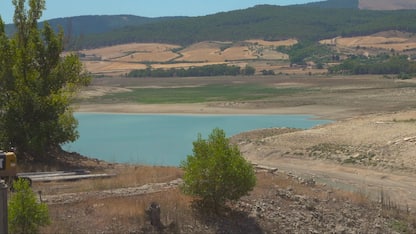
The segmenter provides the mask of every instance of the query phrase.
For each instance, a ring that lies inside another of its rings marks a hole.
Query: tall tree
[[[63,56],[63,32],[55,33],[48,23],[43,24],[42,29],[38,28],[38,22],[45,7],[45,0],[29,0],[29,10],[25,8],[26,4],[25,0],[12,0],[15,7],[14,24],[17,29],[15,35],[9,39],[5,33],[3,22],[0,18],[0,141],[0,147],[16,146],[20,152],[28,153],[34,156],[44,154],[63,143],[76,140],[78,136],[76,129],[77,122],[73,115],[72,109],[70,105],[75,93],[80,88],[89,84],[90,78],[83,68],[82,64],[77,56],[72,54]]]

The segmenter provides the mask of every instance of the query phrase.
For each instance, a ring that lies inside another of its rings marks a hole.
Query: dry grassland
[[[184,56],[177,60],[179,61],[188,61],[197,62],[201,61],[210,62],[224,62],[228,60],[236,60],[255,59],[258,57],[246,46],[231,46],[225,49],[221,49],[222,46],[225,46],[221,43],[215,42],[202,42],[193,45],[181,51],[181,53]]]
[[[111,61],[83,61],[86,70],[94,74],[118,75],[122,75],[131,70],[138,69],[146,69],[146,64],[134,63],[115,62]]]
[[[254,44],[257,44],[265,46],[272,46],[276,47],[281,46],[290,46],[298,43],[299,42],[295,39],[290,39],[278,41],[266,41],[259,39],[254,39],[252,40],[246,40],[246,42]]]
[[[155,60],[161,52],[162,54],[165,52],[170,51],[173,49],[181,47],[177,45],[166,44],[152,43],[130,43],[126,44],[119,45],[100,48],[80,51],[87,56],[92,56],[101,57],[102,60],[111,60],[120,58],[125,57],[136,53],[141,54],[147,53],[154,54]]]
[[[142,167],[138,168],[130,167],[123,167],[127,171],[121,172],[116,178],[60,183],[34,183],[34,189],[42,192],[44,201],[49,203],[49,211],[52,218],[52,224],[41,229],[42,233],[243,233],[279,233],[281,229],[291,232],[303,232],[312,228],[326,232],[332,230],[331,223],[336,222],[341,224],[347,214],[350,227],[371,232],[378,228],[362,226],[363,222],[371,226],[375,224],[374,220],[380,220],[380,230],[388,230],[386,220],[395,217],[402,222],[407,219],[408,223],[415,222],[414,218],[400,212],[396,209],[380,208],[375,207],[364,193],[355,193],[336,190],[320,185],[308,185],[291,176],[281,173],[257,172],[257,184],[250,195],[243,197],[240,202],[229,204],[232,210],[225,210],[223,214],[215,216],[196,210],[193,204],[194,199],[181,193],[179,188],[171,188],[167,190],[149,192],[141,195],[117,194],[110,196],[89,196],[89,191],[103,191],[116,190],[123,187],[132,187],[153,182],[167,181],[180,177],[180,171],[174,168]],[[170,227],[163,232],[159,232],[151,226],[145,211],[151,202],[157,202],[161,209],[161,223]],[[74,201],[64,199],[57,203],[50,203],[49,199],[51,194],[64,197],[70,194],[78,194],[78,199]],[[304,217],[310,217],[310,222],[305,222]],[[316,216],[317,211],[323,218]],[[53,191],[49,188],[60,188]],[[96,186],[104,184],[107,186]]]
[[[365,49],[380,49],[388,51],[392,50],[396,51],[401,52],[409,50],[416,50],[416,35],[400,35],[403,33],[397,32],[385,32],[385,33],[368,36],[362,36],[346,38],[340,37],[320,41],[323,44],[332,45],[341,48],[349,48],[354,49],[358,47]]]
[[[238,43],[213,41],[202,42],[191,45],[178,51],[174,50],[181,48],[179,45],[161,44],[153,43],[135,43],[81,51],[79,52],[86,56],[83,58],[86,69],[93,74],[98,74],[110,76],[118,76],[123,75],[134,69],[146,69],[146,64],[151,63],[152,68],[161,68],[165,69],[174,68],[184,68],[224,63],[243,67],[247,65],[247,61],[254,61],[259,59],[264,62],[255,64],[262,64],[261,69],[256,70],[276,70],[278,67],[268,65],[267,60],[271,61],[288,60],[288,55],[275,51],[276,46],[294,45],[297,41],[293,39],[288,40],[278,41],[250,40]]]
[[[138,62],[136,63],[143,62],[149,62],[153,63],[160,62],[165,62],[171,60],[179,56],[171,51],[167,51],[153,52],[143,51],[145,52],[135,52],[125,56],[118,58],[114,59],[114,61],[123,62],[132,62],[130,63]]]
[[[80,52],[85,55],[84,62],[86,69],[93,74],[111,76],[121,76],[135,69],[145,69],[149,62],[153,68],[160,68],[164,69],[175,68],[184,68],[222,63],[244,67],[248,64],[255,67],[258,72],[265,70],[272,70],[276,73],[291,74],[322,74],[327,70],[318,70],[291,68],[288,61],[289,59],[288,55],[276,51],[276,47],[281,46],[289,46],[298,42],[294,39],[279,41],[249,40],[237,43],[231,42],[209,41],[196,43],[185,48],[182,48],[178,45],[150,43],[135,43],[81,51]],[[395,31],[389,31],[367,36],[346,38],[340,37],[320,41],[323,44],[332,45],[342,52],[350,53],[373,54],[381,51],[388,52],[392,51],[408,53],[416,49],[416,36],[411,34]]]

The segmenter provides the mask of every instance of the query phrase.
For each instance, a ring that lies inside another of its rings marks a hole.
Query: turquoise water
[[[112,162],[129,163],[136,163],[150,165],[178,166],[182,160],[186,159],[186,156],[192,154],[192,142],[196,140],[199,132],[205,138],[217,127],[223,129],[229,137],[238,133],[255,129],[277,127],[310,128],[317,125],[326,123],[329,121],[313,119],[313,116],[301,115],[168,115],[134,114],[111,114],[77,113],[75,115],[79,122],[78,130],[80,136],[77,141],[63,146],[65,150],[77,152],[83,155]]]

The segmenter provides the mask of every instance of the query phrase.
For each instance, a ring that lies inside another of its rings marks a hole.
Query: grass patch
[[[416,121],[416,119],[412,118],[408,119],[403,119],[401,120],[393,119],[393,122],[398,123],[415,123]]]
[[[395,231],[401,233],[409,233],[408,230],[408,224],[402,221],[394,220],[392,222],[391,220],[390,227]]]
[[[298,94],[306,90],[302,88],[279,88],[264,86],[250,84],[230,85],[220,85],[216,84],[197,87],[161,88],[135,88],[130,92],[109,94],[101,97],[92,98],[87,101],[97,103],[133,102],[147,104],[162,104],[185,103],[198,103],[218,101],[242,101],[259,100],[284,95]]]

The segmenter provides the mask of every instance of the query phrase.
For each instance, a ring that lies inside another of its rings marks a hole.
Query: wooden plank
[[[73,173],[80,174],[90,174],[91,172],[87,170],[81,169],[77,170],[67,171],[57,171],[39,172],[27,172],[17,173],[17,176],[24,177],[36,176],[40,175],[57,174]]]
[[[107,174],[103,173],[105,174],[96,174],[76,175],[68,175],[54,176],[34,177],[27,177],[29,178],[34,182],[38,182],[57,181],[76,180],[84,179],[101,178],[106,178],[115,176],[115,174]]]
[[[58,171],[40,172],[36,172],[18,173],[17,176],[23,178],[28,178],[32,180],[33,182],[52,181],[78,180],[83,179],[100,178],[104,178],[108,177],[115,176],[115,174],[91,174],[91,172],[87,170],[79,169],[81,170],[65,171]]]
[[[56,173],[52,174],[54,173],[48,174],[41,174],[25,175],[19,175],[17,176],[22,177],[31,178],[33,180],[35,178],[52,177],[63,176],[78,175],[77,173],[73,172],[69,172],[65,173]]]

